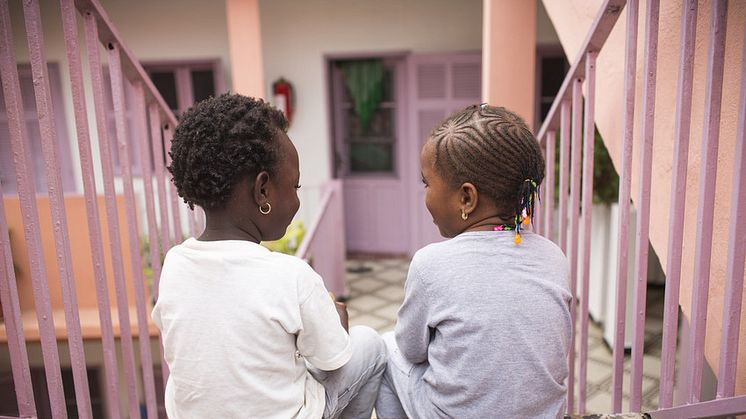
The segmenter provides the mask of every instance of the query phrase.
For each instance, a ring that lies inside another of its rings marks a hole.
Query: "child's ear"
[[[467,215],[474,211],[477,205],[478,201],[478,193],[476,187],[471,183],[467,182],[462,184],[460,188],[460,203],[463,210]]]
[[[268,202],[268,194],[267,192],[269,180],[269,174],[265,171],[260,171],[256,176],[254,180],[253,189],[253,196],[256,204],[261,206]]]

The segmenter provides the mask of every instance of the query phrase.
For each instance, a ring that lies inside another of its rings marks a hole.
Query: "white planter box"
[[[601,324],[604,331],[604,338],[607,344],[612,345],[614,338],[614,327],[616,304],[617,276],[618,237],[619,207],[617,203],[610,205],[594,205],[592,218],[589,291],[589,313],[592,319]],[[631,207],[628,228],[628,273],[625,324],[625,348],[631,348],[632,335],[634,278],[635,271],[636,211]],[[654,251],[649,248],[647,283],[663,284],[665,279]],[[582,272],[580,265],[577,272]],[[582,286],[579,282],[579,293]],[[580,239],[582,247],[582,234]]]

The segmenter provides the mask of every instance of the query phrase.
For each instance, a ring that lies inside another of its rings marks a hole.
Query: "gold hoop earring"
[[[271,205],[268,201],[266,204],[267,207],[265,211],[263,208],[264,205],[260,205],[259,208],[259,212],[264,215],[268,215],[271,211]]]
[[[468,215],[462,207],[461,212],[461,216],[462,220],[466,221],[468,219]]]

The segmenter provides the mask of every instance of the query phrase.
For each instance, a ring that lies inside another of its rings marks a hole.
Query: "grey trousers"
[[[352,346],[352,358],[341,368],[331,371],[323,371],[309,366],[309,371],[315,379],[324,386],[326,394],[326,403],[323,418],[328,419],[369,419],[378,395],[380,383],[386,366],[386,348],[380,335],[370,327],[364,326],[356,326],[350,328],[349,332]]]
[[[427,364],[414,364],[408,361],[400,352],[395,340],[394,331],[383,334],[383,339],[386,345],[389,359],[387,364],[376,404],[376,414],[379,419],[399,419],[408,418],[415,419],[420,418],[416,411],[416,405],[413,394],[413,389],[421,379],[427,368]]]

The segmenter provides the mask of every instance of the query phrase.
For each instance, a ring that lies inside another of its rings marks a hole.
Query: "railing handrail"
[[[99,37],[100,42],[105,46],[112,42],[117,44],[120,49],[122,58],[121,60],[123,71],[129,80],[137,79],[143,83],[145,87],[146,103],[154,100],[158,104],[159,111],[162,121],[175,126],[178,121],[160,93],[154,85],[139,61],[125,43],[103,7],[98,0],[74,0],[76,8],[82,15],[86,13],[91,13],[95,15],[96,19]]]
[[[319,208],[312,222],[309,226],[307,233],[304,236],[297,250],[295,255],[304,260],[308,255],[311,246],[317,235],[318,229],[327,212],[327,209],[336,191],[334,187],[326,187],[321,198]]]

